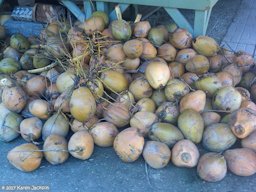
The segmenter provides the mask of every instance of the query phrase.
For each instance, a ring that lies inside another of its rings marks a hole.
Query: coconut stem
[[[142,18],[142,14],[137,14],[136,18],[135,19],[134,23],[140,22],[141,18]]]
[[[191,155],[188,153],[182,153],[181,155],[181,159],[186,163],[188,163],[191,159]]]
[[[118,4],[117,6],[116,4],[115,9],[116,15],[118,20],[122,20],[122,15],[121,10]]]
[[[45,67],[31,70],[28,70],[29,73],[40,73],[48,70],[56,66],[57,64],[57,62],[55,62]]]

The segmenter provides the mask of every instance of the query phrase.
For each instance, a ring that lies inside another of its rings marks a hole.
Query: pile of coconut
[[[113,148],[120,160],[130,163],[135,161],[142,156],[147,164],[154,169],[164,168],[170,163],[180,167],[197,167],[198,174],[204,181],[215,182],[222,180],[228,171],[240,176],[250,176],[256,172],[256,104],[256,85],[255,80],[256,74],[252,72],[254,65],[252,56],[244,52],[237,53],[221,48],[213,38],[205,36],[199,36],[193,39],[191,34],[185,29],[180,29],[174,24],[152,27],[148,21],[140,21],[140,14],[133,23],[123,20],[118,7],[116,7],[118,20],[113,21],[109,24],[108,16],[103,12],[98,11],[93,13],[91,18],[82,23],[57,22],[49,24],[42,32],[40,38],[25,37],[21,34],[14,34],[9,38],[5,38],[3,27],[0,68],[0,139],[3,143],[12,141],[20,136],[24,139],[24,143],[9,151],[7,157],[11,165],[22,171],[29,172],[39,168],[43,158],[53,165],[62,164],[71,156],[81,160],[88,160],[94,152],[94,146]],[[198,150],[199,143],[205,149],[203,153]]]

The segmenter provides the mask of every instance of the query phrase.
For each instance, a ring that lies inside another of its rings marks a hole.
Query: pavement
[[[133,163],[123,163],[116,155],[112,148],[100,148],[96,147],[92,156],[88,161],[83,161],[70,157],[64,164],[56,166],[50,165],[45,159],[39,169],[31,173],[24,173],[18,170],[9,164],[6,158],[8,151],[20,144],[25,142],[20,138],[10,143],[0,143],[0,191],[5,191],[4,187],[8,185],[15,186],[30,186],[32,185],[49,187],[49,191],[66,192],[84,191],[87,192],[126,192],[130,191],[143,192],[164,192],[166,191],[177,192],[251,192],[256,191],[256,182],[255,184],[256,175],[249,177],[241,177],[228,173],[226,177],[220,182],[216,183],[209,183],[201,180],[197,175],[195,168],[191,169],[174,167],[171,163],[165,168],[158,170],[153,169],[146,165],[142,157]],[[233,31],[229,28],[236,23],[241,12],[247,9],[250,10],[254,7],[245,7],[254,0],[220,0],[215,7],[209,24],[208,34],[218,39],[227,41],[228,34]],[[241,20],[238,22],[242,25],[247,20]],[[246,18],[255,23],[256,19]],[[254,38],[256,37],[254,32]]]

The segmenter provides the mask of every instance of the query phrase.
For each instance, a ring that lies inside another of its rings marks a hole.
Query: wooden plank
[[[155,0],[140,0],[142,1],[134,0],[95,0],[97,1],[118,3],[119,4],[133,4],[140,5],[157,6],[169,8],[180,8],[185,9],[204,10],[209,9],[209,8],[214,6],[217,2],[219,0],[163,0],[159,1]]]
[[[190,24],[187,20],[181,13],[178,9],[174,8],[165,8],[165,9],[167,12],[172,18],[175,22],[180,28],[184,28],[188,30],[189,32],[193,33],[193,29]]]

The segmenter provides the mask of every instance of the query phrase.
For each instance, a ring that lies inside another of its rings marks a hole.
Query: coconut
[[[158,121],[158,117],[154,113],[150,112],[138,112],[133,115],[133,116],[130,120],[130,126],[137,128],[139,131],[143,136],[147,136],[149,129],[152,125]]]
[[[232,87],[224,87],[220,89],[214,94],[213,101],[213,106],[215,109],[222,110],[229,112],[232,112],[240,108],[240,107],[242,100],[241,94],[234,88]]]
[[[170,33],[169,41],[175,48],[179,49],[183,49],[191,47],[192,40],[192,36],[187,30],[183,29],[177,29],[176,31],[171,34]]]
[[[61,114],[55,113],[48,119],[47,120],[44,125],[42,131],[42,137],[44,141],[49,135],[51,135],[56,134],[61,136],[66,137],[69,131],[69,122],[67,118],[64,114]]]
[[[84,122],[82,121],[86,121],[95,114],[96,110],[96,104],[95,99],[89,89],[85,87],[81,87],[79,88],[74,90],[71,97],[70,102],[70,111],[73,117],[79,121]]]
[[[25,143],[27,144],[22,144],[14,148],[10,151],[8,152],[7,157],[8,160],[10,164],[11,164],[16,168],[24,172],[30,172],[35,170],[40,166],[43,156],[42,152],[40,152],[39,148],[35,145],[31,143]]]
[[[161,104],[167,100],[167,98],[166,98],[164,90],[163,89],[161,90],[157,90],[153,91],[153,95],[152,93],[151,99],[155,102],[156,106],[160,106]]]
[[[166,43],[162,45],[158,48],[158,56],[166,60],[167,61],[174,61],[176,56],[177,51],[176,50],[171,44],[167,43]]]
[[[116,102],[109,105],[108,106],[104,111],[103,115],[105,120],[109,122],[114,124],[114,125],[118,127],[122,127],[129,124],[130,118],[130,113],[128,108],[125,104]]]
[[[112,21],[111,25],[110,25],[113,37],[117,40],[126,41],[130,38],[132,34],[132,30],[130,24],[124,20],[122,18],[121,11],[119,7],[115,7],[116,11],[118,20],[116,20]]]
[[[190,48],[185,48],[187,49],[182,49],[179,51],[178,52],[176,56],[176,59],[175,60],[180,63],[185,64],[190,60],[196,55],[196,52],[194,50]]]
[[[36,117],[40,118],[41,119],[48,119],[51,114],[52,111],[51,108],[50,104],[46,101],[41,99],[36,99],[30,102],[29,103],[29,112]]]
[[[216,41],[212,38],[207,36],[198,36],[193,43],[193,48],[200,54],[208,57],[216,55],[219,50],[219,46]]]
[[[245,100],[241,102],[240,108],[248,108],[253,110],[256,111],[256,105],[253,101],[247,100]]]
[[[172,162],[175,166],[182,167],[186,167],[191,168],[196,166],[200,155],[197,147],[194,143],[189,140],[184,139],[179,141],[173,146],[172,151]]]
[[[231,149],[224,152],[224,155],[227,162],[228,169],[233,173],[239,176],[250,176],[256,173],[256,154],[253,150],[246,148],[237,148],[235,149]]]
[[[105,12],[101,11],[96,11],[92,13],[92,17],[96,17],[94,16],[98,17],[102,17],[103,21],[104,19],[105,27],[107,26],[109,22],[109,18],[107,14]]]
[[[140,59],[139,58],[131,59],[127,58],[127,60],[126,58],[122,64],[122,66],[123,66],[125,70],[135,70],[139,67],[140,63]]]
[[[204,112],[201,114],[204,121],[204,123],[205,127],[210,126],[208,125],[219,123],[221,118],[221,117],[218,113],[214,112],[206,112],[208,111]]]
[[[237,66],[238,65],[233,64],[229,64],[231,65],[228,65],[221,70],[229,73],[233,76],[233,80],[234,86],[238,84],[241,80],[242,76],[242,73],[241,72]]]
[[[256,111],[253,110],[249,108],[241,108],[232,113],[229,120],[229,125],[230,125],[234,135],[239,138],[242,139],[250,135],[256,128]]]
[[[203,135],[204,127],[204,122],[202,117],[198,112],[193,110],[194,109],[186,109],[179,115],[178,120],[178,126],[185,137],[195,143],[200,143],[201,140]]]
[[[168,64],[169,68],[171,72],[171,77],[176,78],[177,78],[181,77],[184,73],[185,72],[185,68],[183,64],[176,62],[172,62]]]
[[[101,147],[111,147],[113,144],[115,138],[119,132],[115,125],[111,123],[107,122],[102,122],[95,124],[90,131],[91,134],[93,138],[95,144]]]
[[[25,37],[21,34],[15,34],[11,36],[10,41],[10,46],[15,49],[19,51],[20,52],[24,53],[28,48],[29,50],[30,44],[30,43],[26,37]]]
[[[20,115],[10,111],[1,103],[0,106],[0,140],[4,142],[9,142],[13,140],[19,136],[19,127],[21,120],[22,122],[22,118]]]
[[[207,96],[213,96],[213,95],[216,91],[222,87],[222,83],[221,82],[218,78],[217,76],[213,75],[208,75],[206,76],[205,76],[199,79],[195,82],[195,86],[196,88],[205,92]]]
[[[28,142],[32,142],[40,138],[41,136],[42,129],[43,125],[43,123],[39,118],[35,117],[31,117],[31,118],[24,119],[20,124],[20,130],[22,138]]]
[[[84,122],[81,122],[75,119],[73,121],[71,125],[71,129],[73,132],[77,132],[83,130],[88,130],[92,128],[99,120],[96,116],[92,116],[90,119]]]
[[[126,54],[125,56],[124,48],[122,44],[117,44],[113,45],[107,49],[107,51],[106,55],[109,60],[112,61],[116,63],[121,63],[125,60]],[[127,46],[126,49],[128,49]]]
[[[185,81],[188,85],[193,86],[194,86],[194,84],[199,78],[197,74],[189,72],[184,73],[181,77],[181,79]]]
[[[178,141],[184,139],[184,137],[179,129],[175,126],[171,124],[167,123],[154,123],[151,127],[149,131],[148,135],[151,140],[158,141],[166,144],[170,147],[171,147]]]
[[[47,58],[47,56],[41,53],[38,53],[34,55],[33,58],[33,64],[34,68],[41,68],[46,66],[50,64],[51,62],[51,60]]]
[[[51,36],[53,37],[48,37],[46,43],[45,47],[44,45],[45,50],[55,58],[59,58],[59,59],[65,56],[67,48],[67,45],[64,44],[67,43],[63,41],[63,39],[57,36]]]
[[[166,144],[156,141],[147,141],[143,150],[143,157],[147,164],[151,167],[155,169],[159,169],[165,167],[169,163],[171,156],[171,152],[169,148]]]
[[[156,46],[160,46],[164,43],[165,39],[165,35],[163,30],[161,28],[155,27],[156,28],[151,28],[148,34],[148,39],[152,44]]]
[[[56,84],[51,84],[50,87],[49,85],[45,91],[45,97],[51,101],[52,101],[56,99],[57,99],[60,94],[58,91]]]
[[[212,124],[206,128],[203,135],[203,139],[202,141],[203,145],[207,150],[215,152],[220,152],[230,148],[231,146],[235,144],[236,140],[236,138],[231,129],[229,125],[224,123],[214,123],[216,124]]]
[[[125,54],[128,58],[133,59],[137,58],[141,56],[143,51],[143,45],[142,41],[141,41],[137,39],[133,39],[133,40],[126,41],[123,46],[123,50]]]
[[[0,72],[2,73],[9,74],[17,72],[20,68],[20,66],[18,62],[12,58],[5,58],[1,60],[0,63]]]
[[[65,91],[72,89],[76,82],[76,78],[75,74],[70,71],[65,71],[65,72],[59,75],[57,79],[56,84],[57,87],[59,92],[62,93]]]
[[[152,112],[152,113],[154,112],[156,108],[156,104],[155,103],[152,99],[148,98],[143,98],[141,99],[137,102],[135,106],[138,111],[145,112],[143,111],[148,112]]]
[[[19,61],[19,60],[21,56],[21,54],[15,49],[11,47],[7,47],[4,51],[3,53],[3,57],[6,58],[11,58],[17,61]]]
[[[155,58],[157,54],[157,50],[152,43],[151,44],[148,40],[144,39],[141,39],[141,40],[143,44],[143,51],[141,57],[141,58],[146,59],[151,59]]]
[[[31,96],[41,97],[45,92],[46,88],[48,87],[49,81],[47,78],[40,75],[36,75],[38,76],[35,76],[31,78],[26,82],[25,89],[28,95]]]
[[[3,89],[2,96],[2,102],[5,106],[5,107],[14,112],[16,112],[18,113],[22,111],[26,104],[27,100],[27,96],[26,94],[21,87],[17,86],[15,87],[8,88],[8,87]]]
[[[234,85],[233,81],[233,77],[230,73],[223,71],[216,73],[217,78],[219,79],[222,85],[222,87],[227,86],[232,86]]]
[[[147,37],[148,34],[151,28],[151,26],[149,22],[150,21],[138,21],[140,22],[136,22],[134,25],[133,32],[134,36],[139,38],[143,38]]]
[[[33,69],[34,68],[33,64],[33,60],[32,56],[28,54],[25,52],[21,57],[19,61],[21,65],[22,69],[27,70]]]
[[[243,148],[247,148],[251,149],[256,152],[256,131],[253,132],[247,137],[241,140],[241,144]]]
[[[65,138],[59,135],[52,135],[48,136],[44,143],[43,148],[44,152],[44,156],[47,161],[54,165],[62,164],[63,163],[67,160],[69,156],[68,149],[68,144]]]
[[[116,153],[122,161],[127,162],[127,163],[136,161],[142,153],[144,145],[144,139],[140,134],[138,130],[138,129],[131,127],[120,132],[116,137],[114,141],[114,149]]]
[[[169,33],[171,33],[175,32],[178,28],[177,24],[175,23],[167,23],[169,24],[165,25],[166,28]]]
[[[101,79],[105,88],[109,89],[111,91],[117,92],[119,93],[127,89],[128,87],[128,81],[125,77],[124,74],[113,70],[109,70],[104,72],[101,74]]]
[[[192,59],[187,62],[185,66],[187,71],[194,73],[197,73],[195,74],[200,75],[208,72],[210,65],[209,66],[209,61],[206,56],[200,55],[195,55]]]
[[[216,182],[221,180],[226,176],[227,170],[227,164],[225,159],[223,155],[216,153],[210,152],[212,153],[207,153],[200,157],[197,168],[197,172],[200,178],[206,181],[211,182]]]
[[[235,62],[240,70],[243,72],[248,72],[250,69],[254,64],[254,60],[252,56],[252,55],[249,54],[244,52],[238,52],[237,56],[235,58]]]
[[[176,123],[177,121],[177,120],[179,113],[179,109],[177,104],[173,102],[164,102],[157,108],[156,113],[156,114],[160,120],[161,121],[169,123]]]
[[[104,30],[105,26],[105,22],[103,18],[104,17],[98,16],[93,16],[91,17],[84,22],[80,27],[80,28],[84,28],[83,29],[87,35],[92,35],[94,32],[99,31],[100,31],[100,32]]]
[[[135,99],[138,100],[144,98],[145,98],[151,97],[153,91],[149,83],[145,77],[139,77],[132,81],[129,87],[129,91],[133,94]]]
[[[90,158],[94,150],[94,143],[93,138],[89,133],[88,131],[82,130],[84,131],[79,131],[73,134],[70,139],[68,143],[68,149],[71,155],[76,158],[81,160],[85,160]]]
[[[87,86],[95,98],[96,99],[98,99],[102,97],[104,92],[104,88],[102,82],[100,80],[96,79],[95,79],[91,81],[89,81],[87,82]]]
[[[251,86],[254,82],[256,76],[254,72],[249,71],[249,72],[244,73],[241,80],[239,84],[239,86],[243,87],[249,90]]]
[[[201,91],[202,90],[199,90],[189,93],[183,97],[182,98],[180,101],[180,112],[182,112],[186,109],[192,109],[198,112],[202,112],[204,109],[206,101],[206,96],[205,92]]]
[[[211,72],[218,72],[220,71],[222,66],[223,56],[221,55],[216,55],[209,58],[210,69],[208,70]]]
[[[189,93],[190,89],[187,84],[182,81],[178,79],[170,79],[167,84],[165,88],[165,93],[167,100],[173,102],[178,101],[185,95]]]
[[[117,98],[116,101],[120,103],[124,103],[127,107],[131,108],[135,102],[135,99],[133,95],[130,91],[126,91],[122,92]]]
[[[54,110],[56,111],[61,110],[63,112],[70,112],[70,107],[69,102],[70,104],[70,99],[67,97],[70,95],[66,92],[68,91],[61,93],[56,99],[54,105]]]

